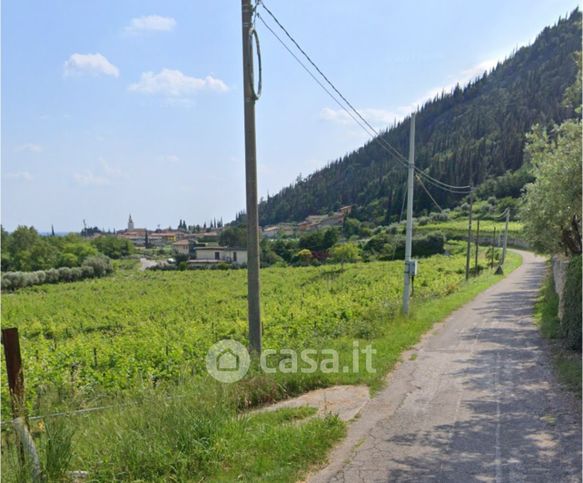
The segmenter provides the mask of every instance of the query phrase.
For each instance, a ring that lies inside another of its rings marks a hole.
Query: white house
[[[174,250],[177,254],[186,255],[190,255],[190,254],[192,250],[193,241],[186,239],[182,239],[177,241],[172,244]]]
[[[205,247],[196,247],[195,250],[196,255],[194,260],[191,262],[198,263],[215,263],[220,262],[235,263],[239,265],[247,264],[247,251],[246,249],[215,246],[207,246]]]

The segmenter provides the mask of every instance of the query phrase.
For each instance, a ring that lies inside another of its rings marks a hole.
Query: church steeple
[[[131,214],[129,216],[127,228],[129,230],[133,230],[134,228],[134,222],[133,222]]]

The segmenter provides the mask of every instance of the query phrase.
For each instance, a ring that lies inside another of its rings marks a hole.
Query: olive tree
[[[521,209],[521,213],[525,234],[535,250],[545,253],[564,252],[568,254],[581,254],[582,249],[581,228],[582,212],[582,165],[581,122],[577,120],[569,120],[554,129],[551,135],[542,128],[535,126],[527,138],[526,154],[530,161],[535,181],[526,185]]]

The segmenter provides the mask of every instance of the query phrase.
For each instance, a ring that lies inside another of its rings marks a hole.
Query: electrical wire
[[[408,167],[408,159],[404,156],[393,146],[385,140],[380,137],[380,134],[348,100],[323,72],[299,44],[262,0],[257,0],[256,9],[260,6],[265,10],[287,37],[324,80],[332,89],[344,102],[350,109],[352,113],[322,84],[313,73],[293,52],[286,44],[256,11],[256,15],[284,47],[304,69],[328,94],[352,119],[359,124],[368,135],[372,136],[374,141],[376,142],[388,152],[396,157],[399,162],[406,167]],[[426,173],[416,166],[415,171],[421,176],[425,178],[427,182],[440,189],[456,194],[467,194],[471,188],[470,186],[459,186],[451,185],[435,178]],[[352,114],[353,112],[361,122],[357,121]]]
[[[432,201],[437,207],[440,211],[440,212],[444,212],[442,208],[437,202],[428,190],[423,182],[423,181],[420,176],[416,176],[417,179],[424,190],[429,197]]]
[[[341,108],[369,135],[374,137],[374,133],[370,133],[366,127],[351,113],[309,69],[278,35],[266,22],[258,12],[256,16],[270,32],[296,61],[312,78],[338,105]]]

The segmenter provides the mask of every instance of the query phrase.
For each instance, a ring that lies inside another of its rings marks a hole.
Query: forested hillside
[[[528,177],[521,168],[524,162],[523,151],[526,134],[536,122],[547,126],[573,116],[572,108],[562,104],[565,89],[574,82],[576,72],[575,53],[581,50],[581,12],[577,9],[570,16],[543,30],[532,45],[521,48],[489,73],[463,87],[457,86],[452,92],[442,94],[421,107],[416,118],[416,164],[432,176],[454,185],[480,184],[487,180],[494,187],[499,176],[498,196],[517,196]],[[355,217],[380,223],[390,221],[399,215],[405,190],[406,171],[375,140],[286,188],[260,205],[260,221],[262,225],[302,219],[309,214],[326,213],[347,204],[356,204]],[[406,156],[408,150],[409,120],[405,120],[380,135]],[[451,206],[460,202],[460,197],[430,188],[431,193],[442,206]],[[415,212],[431,208],[432,202],[422,189],[416,189]]]

